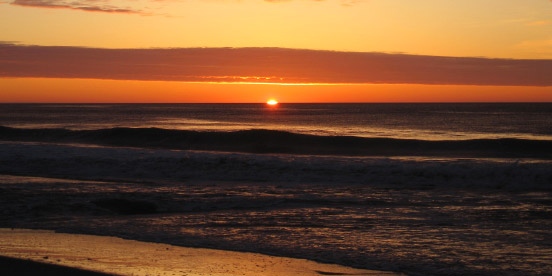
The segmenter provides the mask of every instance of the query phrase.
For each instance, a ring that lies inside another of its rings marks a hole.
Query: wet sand
[[[271,256],[253,253],[246,253],[196,248],[188,248],[156,243],[142,242],[112,237],[59,233],[43,230],[9,229],[0,229],[0,266],[0,275],[88,275],[92,276],[109,275],[241,275],[249,276],[264,275],[400,275],[388,272],[358,269],[329,264],[323,264],[306,260]]]

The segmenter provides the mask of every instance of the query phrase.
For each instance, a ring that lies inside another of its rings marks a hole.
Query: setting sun
[[[274,106],[278,104],[278,101],[274,99],[269,99],[266,103],[268,104],[266,105]]]

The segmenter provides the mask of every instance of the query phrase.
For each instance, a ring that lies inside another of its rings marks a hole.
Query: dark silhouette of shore
[[[0,256],[0,274],[10,276],[10,275],[27,276],[65,276],[63,275],[72,276],[107,276],[111,274],[97,272],[62,266],[51,264],[43,263]]]

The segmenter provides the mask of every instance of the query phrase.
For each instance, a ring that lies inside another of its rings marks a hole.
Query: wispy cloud
[[[125,80],[152,80],[210,82],[258,82],[281,83],[398,83],[431,84],[496,85],[536,86],[552,86],[552,60],[524,60],[428,56],[399,54],[321,51],[278,48],[188,48],[166,49],[111,49],[41,46],[25,46],[6,43],[0,43],[0,77],[40,77],[114,79]]]
[[[528,26],[545,26],[552,25],[552,20],[541,20],[537,21],[531,21],[526,23],[525,25]]]
[[[264,0],[265,2],[274,3],[279,3],[290,2],[293,0]]]
[[[68,9],[85,11],[92,12],[119,13],[148,15],[145,11],[110,4],[110,2],[106,0],[73,0],[69,1],[63,0],[14,0],[11,4],[13,5],[29,7],[45,8]]]
[[[514,46],[518,49],[523,51],[537,53],[542,56],[547,57],[552,59],[552,38],[547,38],[549,39],[533,40],[529,40],[521,42]]]
[[[5,3],[18,6],[40,8],[63,9],[68,9],[92,12],[115,13],[135,14],[144,15],[156,15],[149,12],[147,7],[139,8],[133,8],[127,5],[122,5],[122,0],[12,0],[0,0],[0,4]],[[368,0],[263,0],[267,3],[285,3],[297,1],[319,2],[334,1],[338,1],[343,6],[351,6]],[[186,0],[138,0],[145,3],[156,4],[170,2],[181,2]],[[125,0],[134,4],[132,6],[139,1],[137,0]],[[212,1],[229,2],[226,0],[208,0]],[[242,0],[233,0],[234,3],[240,3]],[[157,14],[160,15],[169,16],[166,14]]]
[[[366,1],[368,0],[332,0],[334,1],[338,1],[343,6],[352,6]],[[298,0],[264,0],[265,2],[274,3],[284,3],[289,2],[296,1]],[[325,2],[328,0],[309,0],[307,1],[314,2]]]
[[[341,5],[346,7],[351,6],[362,3],[362,2],[366,2],[368,0],[304,0],[302,1],[317,2],[338,1]],[[264,0],[265,2],[272,3],[287,3],[295,1],[299,1],[297,0]]]

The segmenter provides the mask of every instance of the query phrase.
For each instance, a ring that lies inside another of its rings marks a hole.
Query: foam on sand
[[[178,247],[165,244],[142,242],[112,237],[58,233],[42,230],[10,229],[0,229],[0,255],[8,257],[22,259],[120,275],[296,275],[399,275],[395,273],[352,268],[330,264],[323,264],[306,260],[271,256],[252,253],[244,253],[207,249]]]

